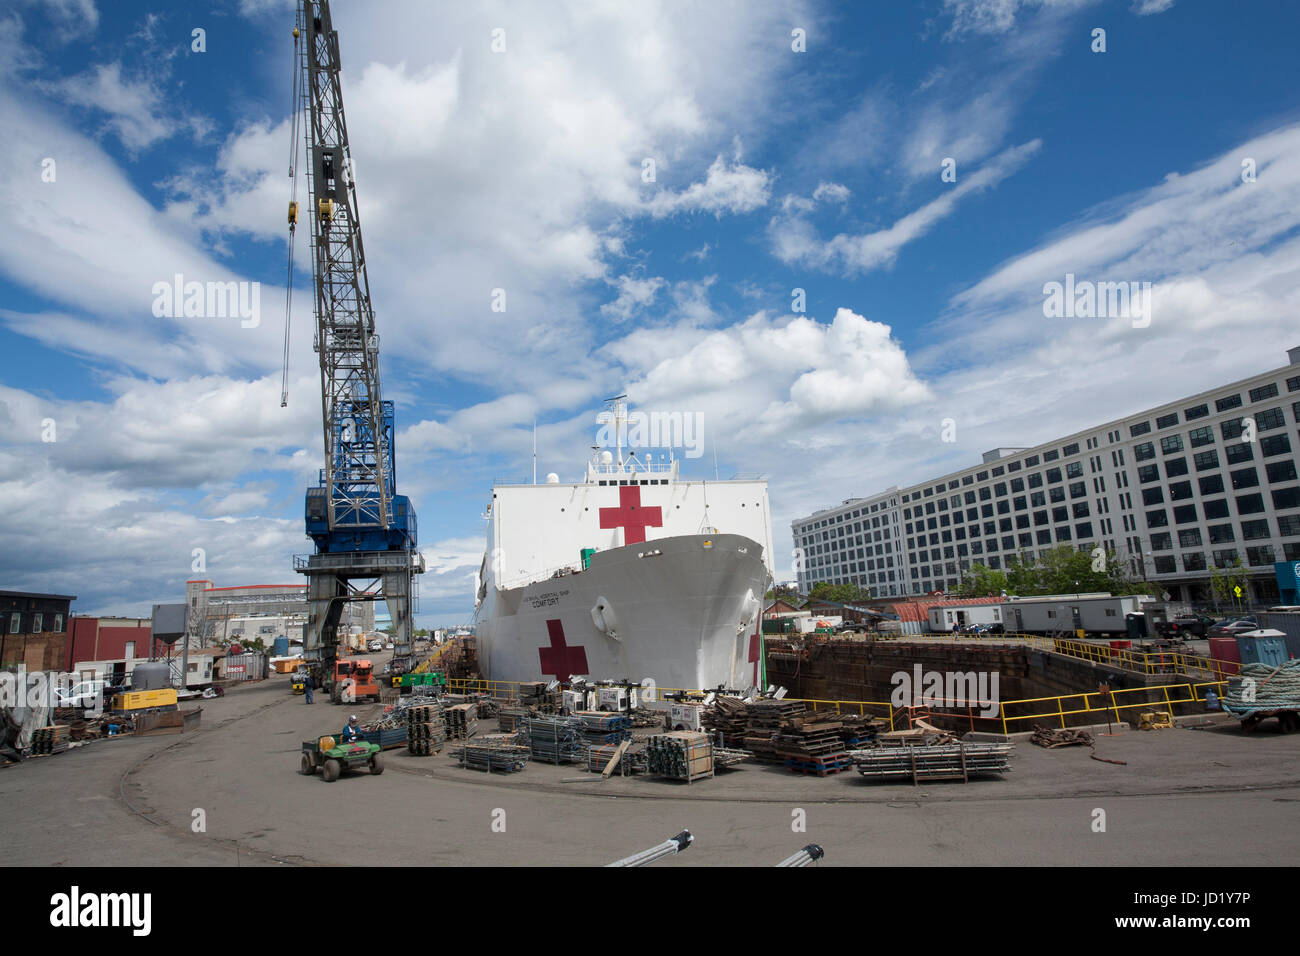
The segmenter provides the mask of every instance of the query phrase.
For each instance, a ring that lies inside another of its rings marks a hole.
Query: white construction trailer
[[[950,633],[968,625],[1003,623],[1002,605],[984,603],[967,605],[956,604],[950,605],[937,605],[930,608],[929,613],[930,632]]]
[[[1127,615],[1139,611],[1154,599],[1144,595],[1115,596],[1108,594],[1085,593],[1060,595],[1008,598],[1002,609],[1004,625],[1008,633],[1079,636],[1079,632],[1088,637],[1112,636],[1123,637],[1128,634]]]

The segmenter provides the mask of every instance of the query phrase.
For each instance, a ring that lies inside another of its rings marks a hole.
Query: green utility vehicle
[[[303,742],[300,769],[302,775],[314,775],[320,768],[324,781],[331,782],[336,781],[343,772],[368,767],[371,774],[376,775],[383,773],[384,765],[380,745],[363,741],[352,743],[338,743],[332,736],[326,736],[313,740]]]

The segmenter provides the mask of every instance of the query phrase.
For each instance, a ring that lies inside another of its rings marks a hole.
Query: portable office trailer
[[[928,613],[931,632],[949,633],[969,625],[1003,623],[1002,605],[985,603],[970,605],[936,605],[930,608]]]
[[[1119,596],[1090,594],[1077,595],[1060,595],[1025,598],[1011,598],[1003,607],[1004,625],[1009,632],[1031,633],[1048,635],[1064,633],[1075,636],[1081,630],[1088,636],[1128,636],[1127,615],[1139,612],[1150,599],[1140,595]]]

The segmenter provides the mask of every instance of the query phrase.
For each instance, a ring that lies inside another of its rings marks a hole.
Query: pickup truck
[[[1205,637],[1208,629],[1214,622],[1213,618],[1198,615],[1177,617],[1157,624],[1156,629],[1159,636],[1168,638],[1183,639],[1191,637]]]
[[[75,708],[86,710],[103,711],[106,702],[114,688],[103,680],[87,680],[67,688],[55,687],[55,706],[61,708]]]

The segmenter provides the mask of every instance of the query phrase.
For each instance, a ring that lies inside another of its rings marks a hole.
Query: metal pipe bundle
[[[688,848],[693,842],[693,835],[687,830],[683,830],[678,834],[660,844],[607,865],[607,867],[637,867],[647,865],[667,856],[674,855]]]
[[[700,778],[713,776],[712,746],[706,734],[686,731],[651,736],[647,741],[648,771],[674,779],[680,779],[690,782]]]
[[[818,844],[809,844],[791,856],[776,864],[777,867],[801,867],[808,866],[824,857],[824,849]]]
[[[435,698],[419,698],[417,703],[413,703],[404,708],[407,721],[407,749],[412,755],[427,756],[440,752],[446,739],[446,732],[441,701]]]
[[[588,731],[611,732],[631,730],[631,720],[627,717],[620,714],[594,711],[580,711],[573,713],[573,717],[582,721]]]
[[[585,725],[580,719],[560,717],[533,717],[525,721],[528,744],[534,758],[557,764],[564,762],[579,762],[584,759],[582,735]]]
[[[1004,773],[1010,770],[1009,759],[1015,745],[1008,743],[959,743],[931,746],[890,746],[851,751],[851,757],[862,776],[875,778],[902,777],[919,781],[924,779],[961,778],[977,773]]]
[[[459,755],[461,766],[486,772],[497,770],[505,772],[517,772],[523,770],[529,760],[530,754],[529,748],[515,743],[511,740],[485,740],[462,744]]]

